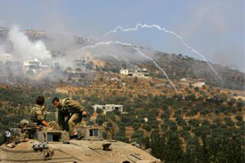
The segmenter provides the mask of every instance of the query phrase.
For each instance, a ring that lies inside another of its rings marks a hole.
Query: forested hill
[[[210,66],[205,61],[201,61],[190,57],[181,55],[181,54],[177,55],[173,54],[172,55],[160,52],[159,52],[155,54],[154,58],[159,64],[162,68],[164,68],[171,78],[178,80],[182,78],[190,77],[193,78],[204,78],[207,84],[220,87],[234,89],[244,89],[245,79],[244,81],[245,74],[237,70],[234,70],[228,67],[224,67],[220,65],[210,63],[217,73],[221,78],[221,79],[217,76]]]
[[[85,123],[88,125],[97,125],[105,127],[105,137],[130,143],[137,142],[144,149],[151,149],[151,154],[165,162],[215,162],[219,163],[228,162],[244,162],[244,117],[245,117],[243,96],[239,96],[233,90],[225,91],[206,85],[200,88],[189,85],[179,86],[179,94],[176,94],[173,90],[168,87],[157,87],[158,83],[165,83],[167,80],[159,79],[140,79],[120,76],[117,74],[113,74],[122,80],[123,82],[107,80],[108,76],[102,77],[92,83],[89,87],[84,86],[62,85],[56,88],[49,88],[45,89],[24,87],[19,88],[6,85],[0,85],[0,145],[4,140],[2,134],[5,129],[12,127],[22,119],[29,119],[30,110],[35,102],[35,98],[40,95],[44,96],[46,101],[45,105],[49,112],[55,112],[51,102],[53,97],[58,97],[63,98],[69,96],[83,105],[89,113]],[[123,109],[128,114],[123,114],[116,110],[112,112],[103,113],[101,109],[94,110],[92,106],[96,104],[116,104],[123,105]],[[53,116],[47,117],[48,121],[54,120],[54,113]]]
[[[151,71],[151,75],[157,77],[166,78],[163,74],[155,65],[152,61],[138,54],[135,49],[139,49],[146,55],[152,58],[168,75],[170,79],[178,81],[182,78],[190,77],[193,78],[202,78],[206,80],[206,83],[217,87],[244,90],[245,80],[245,75],[243,72],[219,65],[215,64],[209,62],[209,66],[207,62],[192,58],[187,56],[190,54],[171,54],[143,47],[130,46],[120,45],[113,45],[113,44],[109,46],[98,46],[99,50],[96,48],[90,51],[83,51],[85,52],[80,54],[77,56],[83,57],[83,54],[88,53],[96,58],[107,61],[106,68],[103,70],[111,70],[118,73],[121,68],[128,68],[134,66],[146,67]],[[53,58],[57,58],[71,55],[78,49],[82,48],[86,46],[93,46],[99,43],[94,40],[88,39],[81,37],[74,37],[73,40],[69,37],[61,35],[56,35],[45,33],[40,36],[37,31],[33,33],[26,31],[25,33],[28,37],[32,41],[42,40],[49,51],[50,51]],[[8,28],[0,28],[0,42],[4,44],[5,43],[10,54],[13,50],[12,44],[8,44]],[[59,40],[66,40],[66,39],[70,41],[70,43],[64,44],[59,44]],[[210,66],[211,65],[220,77],[218,77]],[[57,46],[56,44],[61,45]]]
[[[217,87],[233,89],[244,90],[245,80],[245,75],[243,72],[219,65],[219,64],[208,63],[204,61],[198,60],[191,57],[185,56],[181,54],[171,54],[158,51],[151,50],[150,53],[145,52],[146,55],[151,56],[158,65],[160,67],[163,69],[171,80],[179,81],[183,78],[201,78],[205,79],[206,83],[213,86]],[[111,70],[115,72],[119,72],[120,68],[128,68],[128,66],[136,65],[139,67],[146,68],[151,71],[150,75],[154,77],[162,78],[166,78],[163,73],[151,60],[131,61],[132,65],[128,65],[125,61],[119,61],[113,57],[105,58],[101,57],[100,59],[107,61],[106,69]],[[150,51],[141,48],[142,51]],[[209,64],[215,69],[213,70],[209,65]],[[214,70],[217,72],[215,74]]]

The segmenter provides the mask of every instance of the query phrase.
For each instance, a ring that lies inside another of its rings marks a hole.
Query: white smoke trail
[[[128,65],[132,66],[134,65],[130,63],[127,59],[122,57],[120,59],[117,55],[109,54],[111,56],[118,60],[120,62],[122,62],[123,59]]]
[[[124,46],[128,46],[132,48],[137,51],[140,55],[147,59],[151,60],[159,70],[160,70],[170,83],[174,89],[177,94],[178,92],[178,91],[175,86],[174,84],[169,78],[167,74],[153,59],[146,55],[138,48],[130,44],[121,42],[119,41],[109,41],[107,42],[100,42],[93,45],[89,45],[82,48],[77,51],[78,52],[88,49],[93,49],[99,47],[97,46],[108,45],[115,44]]]
[[[139,48],[135,48],[134,46],[134,49],[138,51],[138,53],[142,55],[144,57],[152,61],[158,69],[160,69],[164,75],[165,75],[167,79],[171,84],[175,90],[176,93],[178,93],[178,92],[175,86],[169,78],[165,71],[151,58],[143,53],[142,54],[142,50],[141,52]]]
[[[171,88],[169,85],[165,84],[159,84],[155,87],[164,86]]]
[[[110,54],[108,54],[118,60],[120,62],[123,60],[116,55]]]
[[[108,36],[109,35],[113,33],[117,33],[119,29],[120,30],[124,32],[135,31],[137,31],[139,27],[144,28],[155,28],[166,33],[171,34],[178,38],[185,47],[189,49],[196,54],[198,54],[201,58],[205,59],[204,60],[209,66],[220,80],[222,80],[222,79],[219,75],[214,68],[201,53],[197,51],[185,42],[183,38],[174,32],[166,29],[167,28],[163,28],[158,25],[153,24],[153,25],[142,24],[138,23],[135,27],[131,28],[124,28],[120,26],[118,26],[111,31],[107,33],[103,36],[102,35],[101,39]]]

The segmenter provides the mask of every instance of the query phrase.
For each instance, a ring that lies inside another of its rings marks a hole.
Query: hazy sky
[[[244,49],[245,43],[244,39],[245,35],[245,8],[244,0],[85,0],[5,0],[0,0],[0,26],[10,27],[14,25],[17,25],[25,29],[38,29],[67,34],[72,35],[76,34],[91,38],[96,38],[103,35],[117,26],[122,26],[126,28],[133,27],[138,23],[147,24],[156,24],[173,31],[182,36],[187,43],[206,57],[209,61],[245,71],[245,54]],[[201,59],[201,58],[182,45],[175,37],[153,29],[140,29],[139,31],[127,33],[119,32],[110,36],[108,39],[118,40],[171,53],[179,53]]]

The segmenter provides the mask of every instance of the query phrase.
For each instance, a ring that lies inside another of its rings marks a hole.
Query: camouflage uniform
[[[58,123],[61,129],[64,130],[64,129],[69,130],[70,135],[72,135],[72,131],[73,132],[76,125],[80,122],[81,122],[82,118],[82,111],[84,111],[84,107],[80,105],[80,103],[69,98],[64,99],[60,100],[60,105],[58,108]]]
[[[39,105],[35,104],[35,105],[32,109],[30,115],[31,122],[38,123],[36,124],[41,125],[41,122],[46,119],[46,115],[47,115],[46,111]]]

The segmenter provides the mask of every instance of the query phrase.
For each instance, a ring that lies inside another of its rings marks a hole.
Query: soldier
[[[30,115],[31,118],[30,118],[32,122],[37,123],[39,125],[41,125],[45,127],[49,127],[49,126],[45,118],[46,118],[46,113],[44,109],[44,104],[45,100],[43,96],[38,96],[36,99],[36,103],[34,107],[32,109]]]
[[[58,123],[61,129],[63,130],[65,129],[69,131],[70,136],[71,136],[75,135],[73,133],[76,125],[80,122],[81,122],[82,116],[86,116],[87,114],[86,110],[84,110],[84,108],[80,103],[69,98],[62,99],[60,100],[59,98],[55,97],[52,101],[53,105],[58,109]]]

